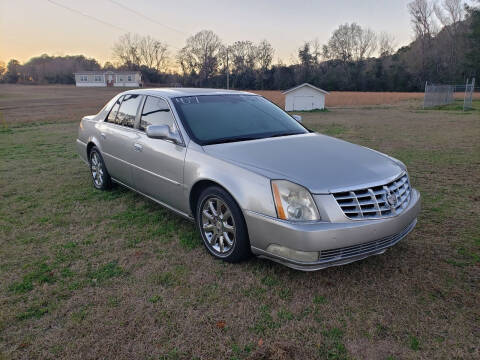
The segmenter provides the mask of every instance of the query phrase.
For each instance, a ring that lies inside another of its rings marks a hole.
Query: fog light
[[[275,244],[272,244],[267,247],[266,251],[271,253],[282,257],[299,261],[308,262],[318,261],[318,252],[309,252],[299,251]]]

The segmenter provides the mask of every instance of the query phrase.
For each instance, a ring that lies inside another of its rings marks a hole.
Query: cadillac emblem
[[[389,190],[387,190],[386,195],[386,200],[387,204],[391,207],[395,207],[398,201],[397,196]]]

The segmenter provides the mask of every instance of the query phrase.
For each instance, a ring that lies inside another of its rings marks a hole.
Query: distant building
[[[137,71],[85,71],[74,73],[77,88],[78,87],[142,87],[142,82],[141,73]]]
[[[325,95],[329,93],[308,83],[304,83],[300,85],[290,89],[283,92],[285,95],[285,111],[306,111],[320,109],[325,109]]]

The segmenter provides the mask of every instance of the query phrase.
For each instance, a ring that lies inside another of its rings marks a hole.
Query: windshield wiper
[[[261,137],[243,136],[245,137],[238,137],[226,138],[222,138],[210,141],[205,143],[205,145],[209,145],[225,143],[236,142],[252,140],[260,139]]]
[[[286,133],[280,133],[265,137],[266,138],[280,137],[285,136],[289,136],[294,135],[305,134],[301,132],[288,132]]]
[[[271,135],[246,136],[233,137],[229,138],[222,138],[210,141],[205,143],[204,145],[209,145],[225,143],[236,142],[254,140],[271,138],[276,137],[295,135],[304,134],[303,132],[286,132],[284,133],[279,133]]]

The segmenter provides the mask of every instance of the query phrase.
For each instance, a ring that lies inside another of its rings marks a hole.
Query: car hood
[[[318,194],[335,192],[347,189],[363,187],[367,185],[371,186],[389,181],[398,176],[405,170],[399,162],[385,155],[373,150],[338,139],[316,133],[297,135],[203,146],[204,151],[210,155],[238,165],[272,179],[286,179],[304,186],[313,193]]]

